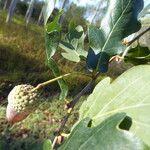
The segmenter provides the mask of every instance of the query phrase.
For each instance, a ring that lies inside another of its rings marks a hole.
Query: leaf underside
[[[150,116],[149,118],[150,110],[150,66],[148,65],[143,65],[139,66],[136,66],[124,73],[119,77],[111,83],[110,78],[106,78],[99,83],[98,84],[95,88],[93,92],[88,98],[82,105],[79,112],[80,112],[80,117],[79,121],[83,119],[88,117],[92,119],[93,121],[93,126],[95,126],[99,124],[109,116],[119,112],[124,112],[129,116],[132,118],[133,125],[131,129],[134,133],[140,137],[146,144],[150,145]]]
[[[87,57],[87,53],[84,49],[84,43],[85,35],[83,31],[83,27],[82,26],[78,26],[74,29],[72,29],[68,32],[70,33],[67,33],[65,41],[61,41],[60,45],[59,45],[65,52],[62,53],[62,55],[64,58],[74,62],[80,62],[82,58],[83,58],[83,59]]]
[[[106,14],[102,20],[100,29],[92,26],[89,27],[88,31],[88,35],[90,43],[91,50],[95,53],[95,58],[94,58],[93,54],[91,57],[90,52],[89,53],[87,59],[88,68],[91,69],[95,70],[98,72],[104,72],[100,69],[103,68],[101,66],[105,65],[106,60],[108,66],[109,61],[107,61],[107,58],[121,53],[125,50],[125,46],[123,45],[121,41],[126,37],[131,34],[136,32],[140,29],[141,25],[139,21],[137,20],[139,12],[142,10],[143,6],[143,0],[110,0],[108,9]],[[92,65],[94,62],[96,67],[92,68],[92,66],[90,62],[89,61],[90,59],[93,59]],[[103,56],[101,56],[105,54],[106,55],[107,53],[106,59],[103,64],[102,58],[104,60]],[[98,53],[99,55],[99,60],[95,59],[97,56]]]
[[[95,127],[89,127],[90,119],[87,118],[81,121],[73,130],[71,134],[67,140],[59,149],[60,150],[144,150],[148,149],[143,143],[142,141],[141,141],[135,136],[131,133],[127,131],[119,129],[118,126],[123,120],[126,116],[126,114],[124,113],[118,113],[108,118],[100,124]]]

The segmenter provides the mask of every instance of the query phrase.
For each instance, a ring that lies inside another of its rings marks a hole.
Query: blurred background
[[[63,107],[65,102],[58,100],[58,95],[60,91],[56,82],[44,89],[45,102],[42,103],[37,110],[21,123],[18,123],[9,127],[5,119],[5,115],[7,102],[7,96],[11,89],[16,85],[26,83],[36,85],[54,77],[46,64],[45,45],[44,37],[43,20],[42,9],[44,5],[44,1],[40,0],[0,0],[0,150],[10,149],[14,150],[41,149],[41,144],[44,139],[49,137],[58,127],[60,120],[64,113]],[[49,21],[53,20],[60,8],[65,10],[61,21],[63,28],[63,34],[68,33],[68,25],[71,21],[74,24],[83,26],[85,33],[88,25],[92,24],[100,27],[101,20],[106,13],[109,0],[57,0],[54,11],[49,19]],[[76,63],[70,62],[63,58],[60,53],[61,49],[54,57],[60,68],[63,74],[74,71],[83,73],[87,73],[85,62]],[[69,94],[68,99],[70,99],[86,85],[91,78],[82,75],[76,76],[68,76],[66,80],[69,87]],[[108,75],[114,79],[133,65],[122,62],[116,66],[116,62],[113,62],[107,74],[103,74],[98,81]],[[147,9],[147,15],[142,17],[143,26],[139,33],[150,25],[150,18],[149,20],[150,9]],[[79,103],[74,112],[67,125],[66,132],[71,125],[77,120],[78,116],[77,110],[80,105]],[[150,33],[148,32],[140,39],[140,43],[149,47],[150,49]],[[150,4],[150,0],[145,0],[144,6],[149,8]],[[85,45],[87,51],[88,49],[88,39],[85,39]],[[81,99],[85,100],[86,96]]]

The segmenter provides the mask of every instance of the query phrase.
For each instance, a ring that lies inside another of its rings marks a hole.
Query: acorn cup
[[[9,123],[13,124],[23,120],[32,112],[34,111],[41,102],[42,98],[40,93],[40,89],[53,82],[63,78],[64,77],[71,75],[71,73],[67,73],[69,74],[62,75],[53,79],[47,81],[39,84],[35,87],[31,85],[27,84],[23,84],[15,86],[10,92],[8,96],[8,103],[6,111],[6,118]]]

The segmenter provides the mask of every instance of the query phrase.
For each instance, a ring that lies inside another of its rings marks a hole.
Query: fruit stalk
[[[64,77],[66,77],[72,74],[70,73],[66,74],[65,74],[50,80],[44,82],[37,85],[33,90],[33,91],[38,90],[42,88],[51,83],[63,78]]]

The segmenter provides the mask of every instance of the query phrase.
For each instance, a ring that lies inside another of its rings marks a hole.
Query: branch
[[[89,88],[90,90],[92,86],[95,82],[96,78],[93,79],[79,92],[74,98],[67,106],[68,106],[68,110],[67,114],[63,117],[61,124],[58,130],[55,135],[56,135],[53,142],[52,147],[54,148],[57,142],[58,137],[62,134],[61,133],[63,130],[67,121],[68,121],[68,119],[70,116],[72,111],[76,104],[79,100],[81,97],[82,96],[88,91],[89,91]]]
[[[150,27],[148,28],[142,32],[133,39],[127,43],[127,46],[129,46],[137,40],[146,33],[150,30]]]
[[[133,39],[127,43],[127,47],[128,46],[125,50],[121,57],[122,60],[126,55],[130,49],[130,45],[133,43],[146,33],[150,30],[150,27],[148,28],[142,32]]]

